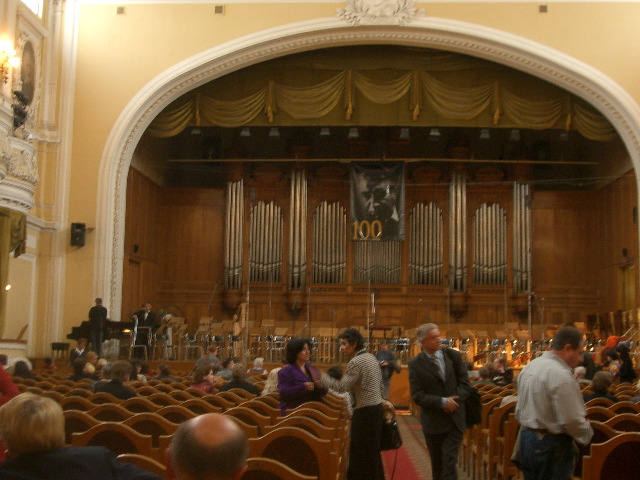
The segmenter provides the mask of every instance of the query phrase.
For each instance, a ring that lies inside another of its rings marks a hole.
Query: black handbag
[[[398,449],[402,444],[402,440],[399,429],[397,421],[393,420],[394,421],[388,422],[384,421],[382,426],[381,443],[381,449],[382,451]]]

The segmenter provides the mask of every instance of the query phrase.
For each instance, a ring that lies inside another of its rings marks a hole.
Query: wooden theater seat
[[[583,461],[582,480],[635,480],[640,470],[640,437],[640,433],[634,432],[627,432],[618,435],[603,443],[595,444],[591,445],[590,455],[584,457]]]
[[[152,451],[152,440],[150,435],[144,435],[137,432],[129,426],[114,422],[104,422],[90,428],[84,432],[72,434],[71,443],[74,446],[103,446],[107,448],[117,455],[125,453],[135,453],[144,455],[158,459],[156,454]]]
[[[318,480],[318,476],[313,476],[305,475],[294,470],[283,463],[274,459],[259,457],[257,458],[251,458],[247,459],[248,469],[241,478],[243,480]]]
[[[71,445],[72,433],[80,433],[85,431],[96,425],[100,424],[100,421],[90,416],[87,412],[76,410],[65,410],[63,413],[65,421],[65,444]]]
[[[118,460],[125,463],[131,463],[162,478],[168,479],[167,468],[156,459],[140,454],[134,454],[127,453],[118,455]]]

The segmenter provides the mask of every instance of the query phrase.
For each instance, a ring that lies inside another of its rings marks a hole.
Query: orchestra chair
[[[636,414],[632,413],[619,413],[604,422],[606,426],[607,425],[620,432],[640,432],[640,416]]]
[[[305,475],[294,470],[282,462],[269,458],[256,457],[247,459],[248,468],[240,480],[318,480],[318,476],[313,476]]]
[[[88,429],[101,423],[100,421],[94,418],[84,411],[76,410],[65,410],[63,413],[65,421],[65,445],[71,445],[72,434],[86,431]]]
[[[580,477],[582,472],[583,464],[583,457],[589,455],[591,446],[592,444],[603,443],[621,433],[611,427],[601,422],[593,420],[589,421],[594,433],[590,441],[587,445],[577,445],[578,453],[575,458],[576,459],[573,477]]]
[[[162,478],[168,479],[167,470],[165,466],[157,460],[147,456],[138,454],[127,453],[118,455],[118,459],[120,462],[133,464]]]
[[[152,439],[150,435],[144,435],[137,432],[129,426],[116,422],[103,422],[83,432],[77,433],[72,433],[71,442],[72,446],[102,446],[107,448],[116,455],[127,453],[135,453],[145,455],[160,460],[157,454],[152,449]]]
[[[628,432],[617,435],[605,442],[591,445],[590,455],[584,457],[583,461],[582,480],[635,480],[640,470],[640,455],[637,454],[640,450],[640,433],[634,432]]]
[[[265,457],[280,461],[294,470],[309,476],[317,476],[319,480],[334,480],[339,470],[340,460],[338,453],[331,450],[332,442],[315,437],[306,431],[296,427],[284,427],[274,430],[258,438],[249,438],[249,457]]]

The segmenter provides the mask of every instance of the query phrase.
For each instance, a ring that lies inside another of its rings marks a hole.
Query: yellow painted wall
[[[225,4],[225,15],[214,15],[214,4],[204,5],[127,4],[125,0],[117,5],[125,7],[125,15],[116,15],[116,5],[80,5],[79,10],[79,27],[77,39],[77,52],[74,85],[73,126],[67,220],[59,234],[64,237],[64,298],[62,315],[65,333],[84,319],[95,295],[103,292],[93,292],[95,260],[95,233],[88,232],[85,248],[69,247],[69,222],[84,222],[90,228],[95,226],[100,162],[109,133],[120,114],[135,94],[154,77],[181,61],[225,42],[270,28],[308,20],[330,18],[344,3]],[[456,20],[497,29],[527,38],[563,52],[605,72],[640,102],[640,85],[637,81],[640,65],[636,60],[640,49],[637,31],[640,18],[640,3],[549,3],[547,13],[538,13],[539,3],[473,3],[417,3],[428,16]],[[46,232],[39,236],[38,269],[29,269],[30,260],[11,260],[10,280],[19,288],[12,293],[8,314],[7,337],[20,330],[21,308],[33,293],[25,293],[22,286],[32,283],[35,270],[37,289],[36,330],[46,333],[45,302],[51,302],[48,272],[52,267],[55,240]],[[38,153],[41,180],[36,196],[37,205],[31,213],[44,221],[56,221],[51,213],[59,194],[57,181],[58,147],[52,143]],[[37,349],[44,349],[43,340],[36,340]],[[68,86],[60,85],[62,99]]]

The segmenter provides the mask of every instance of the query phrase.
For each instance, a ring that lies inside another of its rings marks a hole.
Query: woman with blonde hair
[[[154,475],[131,464],[120,463],[115,455],[104,447],[65,447],[64,417],[62,409],[53,399],[24,392],[0,407],[0,438],[7,447],[7,460],[0,464],[0,479],[19,479],[36,478],[40,480],[85,480],[89,478],[96,480],[161,480],[158,476]]]

